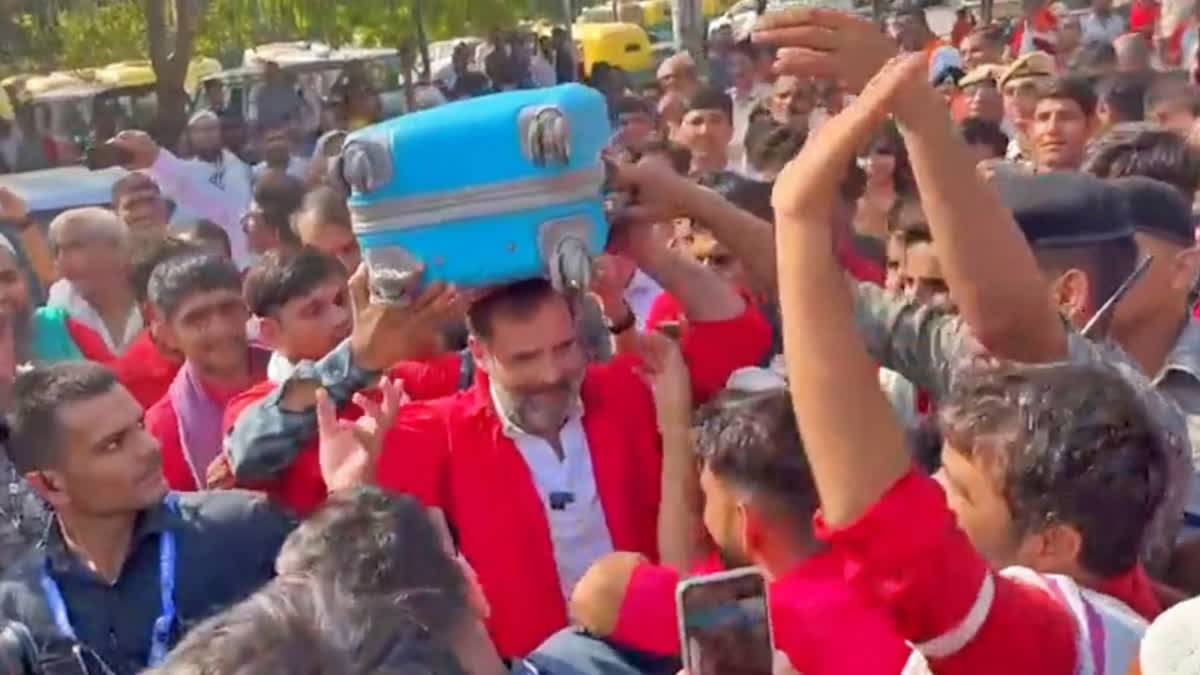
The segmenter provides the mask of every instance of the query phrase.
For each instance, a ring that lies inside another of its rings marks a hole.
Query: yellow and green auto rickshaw
[[[605,63],[626,73],[633,84],[639,85],[653,80],[653,61],[649,36],[641,26],[629,23],[576,23],[571,30],[580,54],[584,77],[589,77],[596,63]]]

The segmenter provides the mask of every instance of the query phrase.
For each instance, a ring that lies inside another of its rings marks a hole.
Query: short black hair
[[[148,283],[148,297],[164,319],[172,319],[186,300],[198,293],[217,290],[232,290],[241,294],[241,277],[234,263],[227,258],[209,253],[196,253],[170,258],[164,261],[153,270]]]
[[[467,312],[467,326],[470,333],[480,339],[486,341],[492,337],[495,317],[501,314],[514,316],[520,318],[531,316],[546,302],[562,297],[549,281],[541,278],[534,278],[513,283],[491,292],[471,305]],[[572,303],[567,302],[568,306],[573,308]]]
[[[161,190],[156,182],[146,174],[139,172],[130,172],[115,182],[111,189],[111,203],[114,209],[118,207],[124,197],[132,193],[144,190],[152,190],[161,194]]]
[[[298,239],[291,226],[291,220],[301,206],[305,192],[303,184],[293,177],[281,171],[267,171],[255,183],[253,189],[253,200],[261,210],[264,221],[277,232],[281,240],[288,243],[297,243]]]
[[[1147,527],[1165,496],[1168,466],[1166,438],[1132,386],[1119,373],[1107,367],[1057,364],[1042,366],[1001,367],[967,374],[957,383],[939,413],[944,437],[952,448],[989,468],[1021,534],[1030,534],[1057,523],[1073,526],[1083,537],[1079,564],[1095,575],[1112,578],[1136,565]]]
[[[220,246],[226,256],[232,257],[232,245],[228,233],[223,228],[209,220],[200,220],[191,228],[184,233],[184,237],[192,241],[213,244]]]
[[[134,294],[139,303],[145,303],[148,299],[148,286],[150,278],[155,268],[164,261],[174,257],[203,252],[197,245],[180,237],[171,235],[158,239],[136,239],[131,256],[129,279]]]
[[[1145,97],[1149,79],[1141,74],[1131,73],[1118,73],[1101,81],[1097,87],[1099,98],[1110,111],[1114,122],[1137,122],[1145,119]]]
[[[656,118],[656,111],[652,103],[644,98],[636,96],[625,95],[616,99],[610,106],[610,120],[615,125],[618,121],[621,115],[636,114],[642,114],[647,116],[651,119]]]
[[[965,142],[970,145],[986,145],[997,159],[1005,157],[1009,143],[1009,138],[997,122],[974,117],[969,117],[959,122],[959,132]]]
[[[1116,64],[1117,58],[1115,48],[1111,42],[1097,41],[1086,41],[1070,59],[1069,66],[1070,71],[1085,73],[1089,71],[1102,69]]]
[[[271,316],[291,300],[307,294],[323,283],[333,279],[345,281],[346,271],[338,260],[310,247],[302,247],[298,249],[288,248],[269,251],[258,259],[248,271],[243,284],[243,296],[251,312],[258,317]]]
[[[733,105],[732,100],[728,93],[712,87],[704,87],[695,93],[685,104],[684,113],[701,110],[714,110],[724,113],[731,123],[733,116]]]
[[[1196,87],[1183,72],[1172,71],[1159,73],[1155,75],[1146,90],[1145,97],[1145,110],[1148,112],[1161,105],[1172,103],[1184,103],[1193,114],[1200,114],[1200,98]]]
[[[19,374],[15,379],[12,392],[12,409],[8,416],[9,436],[5,449],[19,475],[52,467],[58,456],[62,440],[58,412],[62,407],[92,399],[108,392],[118,385],[117,377],[108,368],[90,361],[72,361],[37,367]]]
[[[1164,182],[1177,189],[1190,203],[1200,186],[1200,155],[1177,134],[1153,125],[1133,123],[1118,125],[1093,143],[1083,164],[1082,170],[1101,178],[1117,178],[1129,176],[1143,176]]]
[[[732,204],[770,223],[774,222],[773,208],[771,204],[772,184],[749,179],[731,171],[707,172],[697,177],[699,185],[709,188],[720,194]],[[703,226],[704,222],[698,223]]]
[[[1044,273],[1052,275],[1060,275],[1071,269],[1078,269],[1085,273],[1089,283],[1090,292],[1089,303],[1097,310],[1120,286],[1132,273],[1137,263],[1138,248],[1134,237],[1125,237],[1102,242],[1059,247],[1033,247],[1034,255]],[[1111,322],[1111,313],[1098,326],[1103,332]]]
[[[449,630],[468,610],[465,580],[460,569],[446,551],[425,507],[412,496],[387,493],[374,487],[363,487],[333,495],[288,536],[281,548],[276,566],[281,575],[303,574],[335,584],[358,596],[398,596],[414,589],[432,591],[440,597],[436,604],[420,612],[435,632]]]
[[[1075,75],[1067,75],[1055,79],[1039,94],[1039,100],[1070,100],[1077,104],[1084,116],[1091,118],[1095,113],[1098,103],[1098,97],[1092,84],[1085,78]]]
[[[656,135],[645,144],[641,150],[641,157],[650,154],[662,154],[667,156],[673,169],[680,175],[685,176],[689,174],[691,163],[691,153],[688,148]]]
[[[322,223],[341,226],[348,230],[352,228],[352,218],[346,202],[346,195],[334,188],[323,184],[306,193],[297,211],[297,217],[311,214]]]
[[[807,132],[788,125],[779,124],[767,114],[749,124],[744,141],[747,163],[756,170],[761,171],[784,166],[799,153],[807,139]]]
[[[784,388],[758,392],[725,390],[697,411],[695,417],[695,449],[711,473],[735,488],[764,499],[796,524],[806,527],[818,505],[818,496],[804,450],[788,392]]]

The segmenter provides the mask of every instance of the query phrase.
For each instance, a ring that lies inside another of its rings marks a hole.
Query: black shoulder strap
[[[467,389],[473,384],[475,371],[475,365],[473,357],[468,348],[464,348],[459,352],[460,356],[460,369],[458,390],[461,391]]]

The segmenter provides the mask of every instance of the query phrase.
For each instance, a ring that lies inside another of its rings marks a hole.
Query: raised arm
[[[945,675],[986,675],[1015,672],[1069,673],[1074,671],[1074,629],[1069,613],[1043,590],[994,574],[958,528],[937,484],[912,470],[902,431],[878,385],[873,366],[856,328],[847,284],[828,247],[832,237],[829,219],[837,179],[821,167],[845,166],[851,154],[881,122],[899,89],[926,79],[926,65],[920,54],[890,62],[853,103],[826,125],[776,181],[774,204],[778,215],[777,240],[786,363],[795,413],[821,501],[817,532],[844,558],[847,581],[890,613],[897,628],[930,666],[914,672],[935,672]]]
[[[1036,259],[1014,219],[997,192],[980,177],[970,150],[953,128],[945,105],[937,91],[921,80],[908,89],[896,112],[940,264],[961,317],[984,347],[996,355],[1013,360],[1033,363],[1060,360],[1067,355],[1067,336],[1061,320],[1049,301]]]

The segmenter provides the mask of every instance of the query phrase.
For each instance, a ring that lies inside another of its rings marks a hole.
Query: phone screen
[[[690,675],[772,675],[773,651],[769,622],[765,578],[756,570],[747,570],[733,575],[726,573],[692,579],[680,585],[679,598],[684,662]]]

